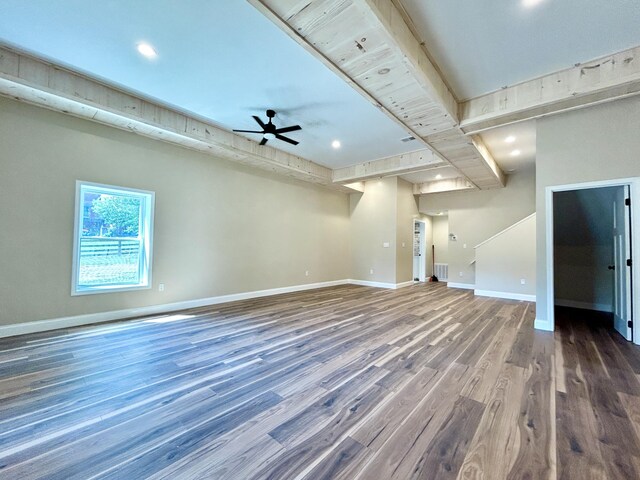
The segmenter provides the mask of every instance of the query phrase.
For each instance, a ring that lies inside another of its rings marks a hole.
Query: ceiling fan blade
[[[287,127],[276,129],[275,132],[277,134],[290,132],[299,130],[303,129],[298,125],[296,125],[294,126]]]
[[[263,121],[258,117],[254,115],[253,117],[255,121],[259,124],[261,128],[265,129],[265,125]]]
[[[263,134],[262,133],[264,132],[260,131],[242,130],[233,130],[233,132],[251,133]]]
[[[260,141],[259,145],[265,145],[267,143],[268,139],[266,138],[262,138],[261,143]]]
[[[296,145],[300,143],[287,137],[277,134],[275,136],[278,140],[284,141],[293,145]]]

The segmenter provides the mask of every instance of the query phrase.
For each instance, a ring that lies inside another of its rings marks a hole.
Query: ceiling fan
[[[254,115],[253,118],[259,125],[262,129],[262,131],[243,130],[233,130],[234,132],[251,133],[262,134],[262,139],[259,145],[265,145],[268,140],[277,139],[284,141],[293,145],[300,143],[281,134],[301,130],[301,126],[297,125],[281,128],[276,128],[276,125],[272,123],[272,119],[276,116],[276,111],[270,109],[265,111],[268,118],[269,118],[268,123],[265,124],[259,117]]]

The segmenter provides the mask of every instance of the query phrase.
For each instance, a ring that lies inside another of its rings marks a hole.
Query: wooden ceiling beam
[[[458,178],[448,179],[426,182],[418,184],[414,184],[413,191],[414,195],[422,195],[452,191],[473,190],[477,190],[477,188],[467,180],[459,176]]]
[[[363,163],[343,168],[333,169],[333,181],[339,183],[347,183],[361,181],[373,178],[411,173],[449,165],[436,155],[429,149],[425,149],[417,151]]]
[[[451,126],[455,126],[458,122],[457,102],[453,95],[435,67],[424,51],[422,45],[414,35],[401,12],[391,0],[353,0],[360,3],[362,8],[373,13],[372,17],[379,23],[380,31],[386,35],[387,44],[393,47],[396,53],[404,62],[413,77],[426,92],[428,97],[439,107],[443,109],[451,120]]]
[[[458,125],[458,104],[411,28],[409,18],[390,0],[247,0],[296,41],[395,121],[400,123],[410,133],[468,178],[473,184],[485,188],[504,187],[504,177],[486,149],[479,150],[473,140],[467,137]],[[470,158],[475,160],[473,174],[464,170]]]
[[[633,48],[512,86],[460,103],[461,129],[468,134],[473,134],[489,129],[557,113],[640,94],[640,46]]]
[[[59,67],[27,54],[0,46],[0,95],[127,131],[209,154],[213,156],[347,192],[357,191],[358,189],[334,183],[331,169],[308,160],[268,146],[261,146],[257,143],[188,114],[126,92],[67,69]]]

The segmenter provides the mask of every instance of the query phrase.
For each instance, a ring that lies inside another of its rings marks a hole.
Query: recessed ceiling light
[[[437,180],[442,179],[442,175],[441,174],[437,174],[435,177]]]
[[[334,149],[339,149],[341,146],[341,142],[338,140],[334,140],[331,145]]]
[[[515,150],[513,150],[510,155],[513,157],[519,156],[521,153],[521,151],[517,149]]]
[[[157,52],[150,44],[142,42],[144,43],[138,43],[137,48],[138,52],[142,55],[146,57],[151,59],[157,57]]]
[[[506,136],[505,141],[507,143],[511,143],[515,142],[516,138],[516,137],[512,135],[507,137]]]
[[[389,68],[383,68],[379,70],[378,69],[378,74],[383,75],[387,74],[391,71],[390,70]]]
[[[526,8],[532,8],[543,2],[545,0],[522,0],[522,5]]]

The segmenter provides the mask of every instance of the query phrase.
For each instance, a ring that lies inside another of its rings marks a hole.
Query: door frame
[[[555,330],[555,315],[554,294],[555,290],[554,279],[554,237],[553,194],[557,192],[629,185],[632,202],[631,207],[631,236],[632,248],[631,253],[633,261],[631,273],[632,281],[632,299],[633,343],[640,345],[640,319],[637,314],[640,313],[640,293],[638,289],[640,282],[640,177],[627,178],[551,186],[547,186],[545,190],[546,248],[546,279],[547,321],[544,329]]]

